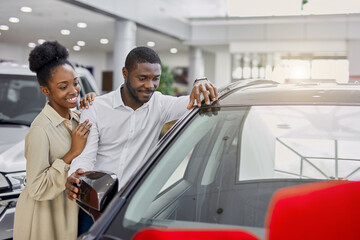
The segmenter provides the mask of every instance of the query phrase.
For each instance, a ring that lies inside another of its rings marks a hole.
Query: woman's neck
[[[66,119],[70,119],[70,115],[69,110],[68,108],[61,108],[51,103],[51,102],[50,100],[49,104],[60,116]]]

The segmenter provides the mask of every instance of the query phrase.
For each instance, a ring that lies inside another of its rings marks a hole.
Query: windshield
[[[11,123],[17,124],[21,123],[30,124],[42,109],[44,107],[46,100],[45,96],[41,92],[38,83],[35,76],[9,75],[0,75],[0,123],[12,124]]]
[[[223,108],[215,114],[203,114],[196,117],[165,152],[135,190],[122,213],[123,217],[110,227],[109,233],[122,226],[121,231],[129,236],[144,226],[158,226],[188,228],[235,228],[240,227],[251,231],[260,237],[264,238],[264,222],[269,202],[273,193],[279,188],[328,179],[339,179],[360,180],[360,124],[360,107],[354,106],[254,106],[252,107],[239,107]]]

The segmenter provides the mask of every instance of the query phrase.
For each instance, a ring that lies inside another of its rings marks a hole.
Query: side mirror
[[[82,174],[79,178],[81,182],[79,186],[80,190],[77,200],[78,205],[84,209],[84,210],[92,215],[95,221],[100,215],[100,214],[118,191],[118,180],[115,173],[107,172],[93,171],[89,171]]]

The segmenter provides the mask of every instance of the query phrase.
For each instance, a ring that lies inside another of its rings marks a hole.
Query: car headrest
[[[268,240],[326,240],[337,240],[342,239],[351,240],[360,239],[360,227],[359,223],[360,213],[360,182],[352,182],[337,180],[339,181],[326,181],[285,188],[279,190],[274,194],[270,203],[266,220],[266,236]]]
[[[145,228],[137,233],[132,240],[182,240],[186,239],[207,240],[216,240],[220,239],[233,240],[261,240],[253,234],[247,231],[239,229],[182,229],[160,228]]]

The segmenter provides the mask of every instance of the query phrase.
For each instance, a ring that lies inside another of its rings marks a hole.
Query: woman
[[[16,207],[13,239],[60,239],[76,239],[77,235],[78,215],[78,209],[76,203],[68,200],[64,191],[69,167],[73,159],[80,154],[85,146],[91,125],[86,121],[79,125],[79,113],[70,110],[77,106],[80,89],[80,86],[73,67],[67,59],[68,53],[65,47],[56,42],[46,42],[33,49],[29,56],[30,71],[36,72],[41,91],[48,97],[49,101],[32,123],[25,140],[25,148],[27,184],[20,196]]]

